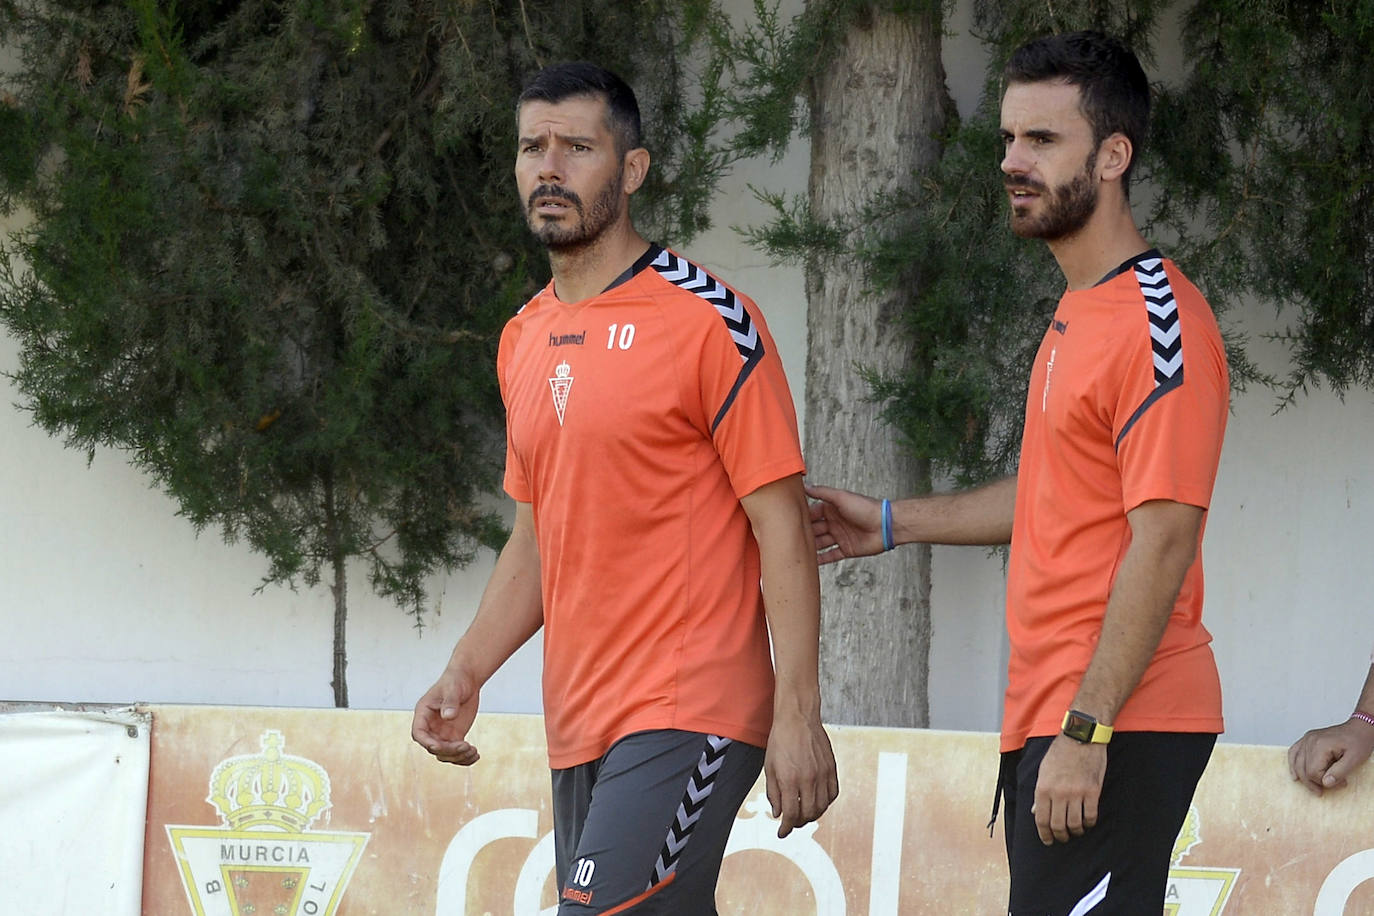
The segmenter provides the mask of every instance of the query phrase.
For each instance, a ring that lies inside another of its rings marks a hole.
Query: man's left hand
[[[774,721],[769,737],[764,764],[767,796],[771,804],[773,817],[781,819],[777,836],[784,837],[794,829],[819,818],[839,794],[836,763],[828,736],[819,720],[794,713],[782,714],[775,712]]]
[[[1346,786],[1349,774],[1367,760],[1374,751],[1374,727],[1353,717],[1345,723],[1309,731],[1289,748],[1288,759],[1291,776],[1317,795],[1321,795],[1325,789],[1337,789]]]
[[[1098,804],[1106,768],[1106,746],[1080,743],[1060,734],[1052,743],[1040,765],[1032,809],[1039,837],[1045,845],[1068,841],[1071,837],[1079,836],[1097,824]]]

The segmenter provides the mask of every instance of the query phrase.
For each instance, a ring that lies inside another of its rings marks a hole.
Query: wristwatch
[[[1072,709],[1065,713],[1062,725],[1062,733],[1073,740],[1086,744],[1107,744],[1111,739],[1113,732],[1113,728],[1098,722],[1094,716]]]

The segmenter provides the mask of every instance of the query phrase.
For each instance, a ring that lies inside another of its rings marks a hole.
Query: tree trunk
[[[347,600],[346,577],[346,558],[342,553],[336,552],[331,563],[334,575],[334,582],[332,586],[334,601],[333,676],[331,683],[336,708],[347,708],[349,704],[346,676],[347,656],[346,641]]]
[[[334,600],[333,641],[333,676],[331,682],[336,708],[347,708],[349,704],[346,676],[347,656],[346,640],[347,598],[346,569],[347,555],[340,546],[341,534],[337,518],[337,506],[333,478],[331,474],[325,476],[324,491],[327,536],[331,551],[330,566],[333,576],[331,590]]]
[[[866,203],[914,183],[919,172],[939,159],[941,133],[952,110],[940,55],[939,13],[896,15],[871,9],[848,33],[811,89],[811,169],[808,188],[814,217],[852,222]],[[809,480],[893,498],[929,490],[930,468],[901,446],[894,429],[881,420],[858,365],[886,374],[898,372],[912,358],[900,322],[904,292],[870,294],[861,271],[846,263],[826,269],[813,263],[807,268],[808,328],[806,447]],[[822,696],[827,722],[919,728],[929,724],[930,552],[927,546],[913,546],[876,558],[823,567]]]

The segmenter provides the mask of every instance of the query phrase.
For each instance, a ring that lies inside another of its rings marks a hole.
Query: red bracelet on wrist
[[[1357,710],[1351,714],[1351,718],[1359,720],[1371,726],[1374,726],[1374,715]]]

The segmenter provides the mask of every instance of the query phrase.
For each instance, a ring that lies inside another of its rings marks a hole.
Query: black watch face
[[[1062,730],[1066,736],[1083,743],[1090,743],[1095,724],[1094,720],[1070,712]]]

